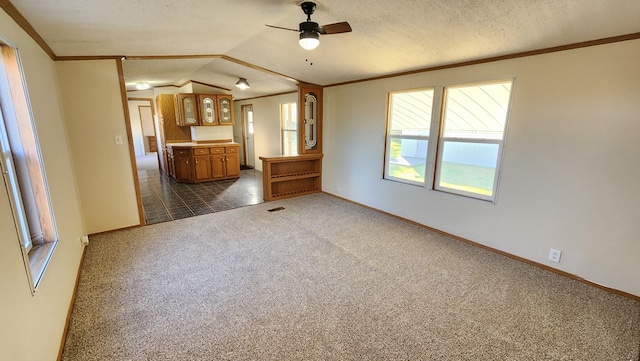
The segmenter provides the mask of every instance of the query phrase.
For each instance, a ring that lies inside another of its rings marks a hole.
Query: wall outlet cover
[[[561,255],[562,251],[551,248],[549,252],[549,257],[547,258],[551,261],[556,262],[560,262]]]

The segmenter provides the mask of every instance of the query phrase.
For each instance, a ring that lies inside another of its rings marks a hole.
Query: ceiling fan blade
[[[336,34],[350,32],[352,31],[352,29],[348,22],[339,22],[341,23],[337,23],[324,25],[318,28],[318,32],[321,34]]]
[[[281,27],[277,26],[269,25],[265,24],[265,26],[278,29],[284,30],[288,30],[297,32],[301,32],[297,29],[294,29]]]

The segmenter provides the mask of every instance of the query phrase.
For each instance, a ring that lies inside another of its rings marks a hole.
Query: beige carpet
[[[589,286],[449,238],[324,194],[316,194],[92,237],[82,269],[63,360],[495,360],[567,360],[638,361],[640,339],[640,303]],[[286,209],[274,212],[266,210],[281,206]]]

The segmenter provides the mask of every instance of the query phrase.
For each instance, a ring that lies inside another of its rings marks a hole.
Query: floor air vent
[[[278,208],[269,209],[268,212],[273,212],[283,210],[286,208],[282,207],[276,207]]]

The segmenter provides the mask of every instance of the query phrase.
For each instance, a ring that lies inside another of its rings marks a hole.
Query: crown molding
[[[0,0],[0,7],[33,39],[52,60],[56,60],[57,57],[53,50],[50,48],[46,42],[26,19],[9,0]]]

